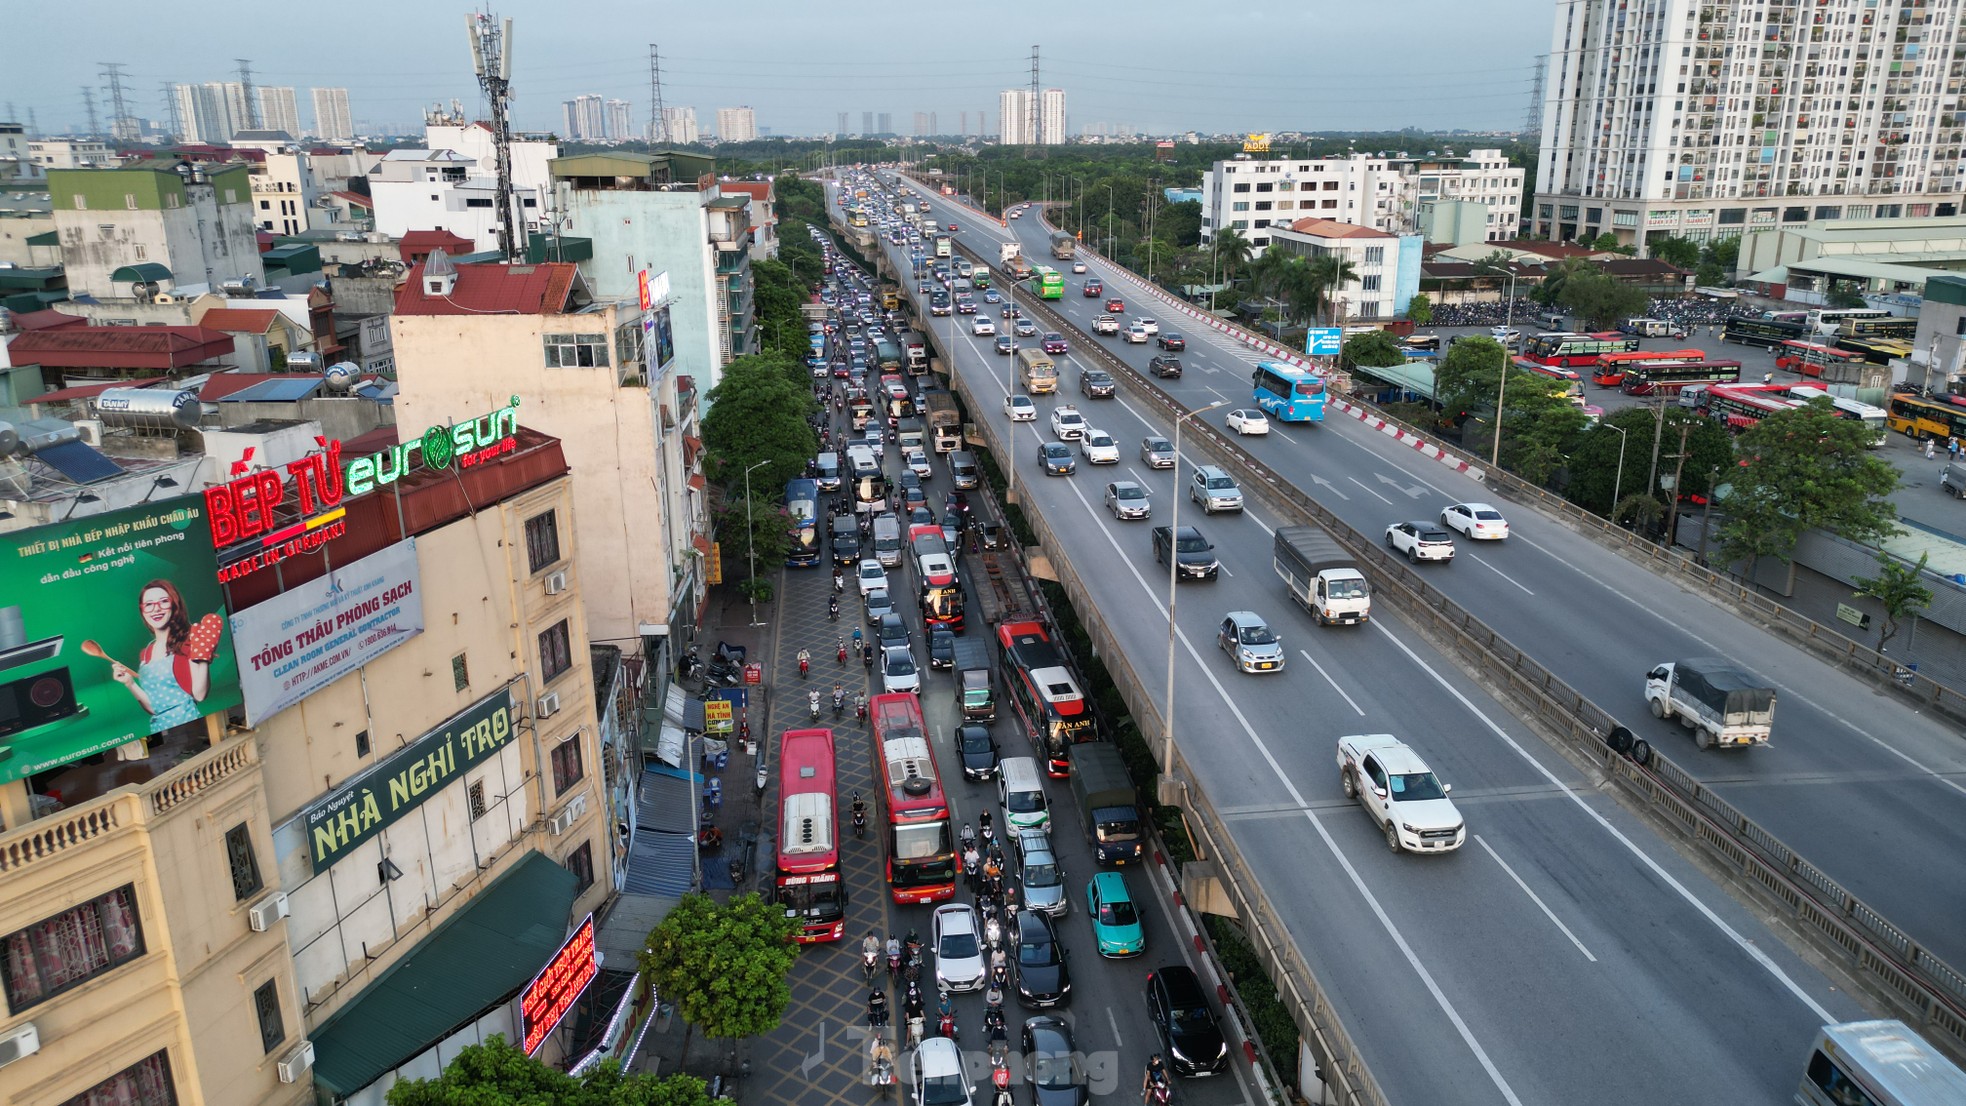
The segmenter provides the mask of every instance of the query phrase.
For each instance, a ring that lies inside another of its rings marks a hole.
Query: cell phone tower
[[[510,155],[509,104],[513,96],[510,85],[513,26],[511,18],[499,20],[489,13],[468,13],[467,30],[477,79],[490,107],[496,155],[496,195],[499,213],[498,234],[500,251],[508,262],[520,261],[515,249],[514,206]]]

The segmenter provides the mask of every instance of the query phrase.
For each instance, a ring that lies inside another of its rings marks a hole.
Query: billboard
[[[186,496],[0,535],[0,783],[26,777],[241,704],[237,667],[203,497]]]
[[[572,1009],[575,1002],[598,973],[599,961],[596,947],[594,918],[590,912],[521,994],[520,1007],[522,1025],[523,1051],[532,1056]]]
[[[412,537],[246,609],[231,618],[248,725],[253,725],[298,702],[419,634],[424,629],[415,541]]]

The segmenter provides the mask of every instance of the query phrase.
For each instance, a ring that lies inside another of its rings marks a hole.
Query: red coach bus
[[[950,821],[950,811],[934,762],[918,697],[910,692],[877,695],[868,703],[872,725],[872,754],[882,818],[887,836],[887,877],[895,903],[905,905],[944,901],[953,898],[959,868]]]
[[[779,746],[779,793],[780,815],[776,863],[776,896],[788,915],[799,919],[801,927],[794,939],[801,942],[838,941],[845,933],[846,891],[840,875],[834,734],[828,729],[785,730]]]
[[[1097,740],[1096,728],[1088,704],[1065,661],[1038,621],[1006,622],[997,627],[1002,667],[1013,703],[1034,748],[1045,758],[1048,774],[1055,779],[1069,776],[1070,745]]]
[[[1599,355],[1597,365],[1592,368],[1591,379],[1595,385],[1606,387],[1619,387],[1623,381],[1623,374],[1626,368],[1639,362],[1676,362],[1687,363],[1703,361],[1706,357],[1704,351],[1696,349],[1683,349],[1667,351],[1635,351],[1604,353]]]

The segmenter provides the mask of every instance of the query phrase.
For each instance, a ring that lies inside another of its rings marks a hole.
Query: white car
[[[1270,431],[1270,422],[1262,411],[1254,409],[1236,409],[1229,412],[1226,417],[1225,422],[1227,428],[1241,435],[1267,435]]]
[[[1116,441],[1104,431],[1088,428],[1081,433],[1079,440],[1081,453],[1090,464],[1117,464],[1119,460],[1119,452]]]
[[[1073,274],[1085,274],[1088,270],[1088,265],[1083,261],[1075,261],[1072,267]]]
[[[974,1093],[964,1071],[963,1055],[956,1040],[929,1034],[915,1050],[912,1063],[913,1106],[968,1106]],[[1018,218],[1014,212],[1010,218]]]
[[[917,448],[906,450],[903,459],[903,465],[921,479],[925,481],[932,477],[932,469],[925,450]]]
[[[1004,402],[1004,412],[1011,422],[1031,422],[1037,420],[1037,407],[1029,396],[1022,394],[1011,394]]]
[[[910,650],[904,646],[889,646],[883,650],[882,679],[884,692],[890,694],[905,692],[919,693],[921,685],[920,672]]]
[[[1158,322],[1150,317],[1142,317],[1135,320],[1134,325],[1139,327],[1150,335],[1157,335],[1161,332]]]
[[[933,949],[935,953],[937,983],[951,991],[968,992],[982,989],[985,984],[986,966],[977,917],[972,907],[961,904],[944,904],[934,910],[932,926]]]
[[[1125,340],[1130,344],[1146,344],[1149,340],[1150,336],[1144,328],[1136,323],[1129,327],[1124,333]]]
[[[993,336],[997,333],[994,321],[989,318],[978,314],[972,322],[972,336]]]
[[[1388,548],[1406,555],[1410,561],[1430,560],[1443,561],[1451,560],[1455,553],[1452,537],[1447,531],[1430,522],[1419,520],[1393,524],[1387,528],[1385,538]]]
[[[1104,335],[1117,335],[1121,328],[1118,320],[1115,316],[1108,314],[1102,314],[1093,319],[1092,328],[1094,333]]]
[[[1475,540],[1503,540],[1509,536],[1509,524],[1496,508],[1486,503],[1472,502],[1451,505],[1440,514],[1440,522],[1445,526]]]
[[[877,590],[884,591],[888,588],[888,579],[885,569],[878,559],[862,559],[857,570],[857,577],[860,593],[864,597]]]
[[[1389,733],[1340,737],[1337,747],[1337,763],[1346,797],[1358,801],[1373,819],[1393,851],[1441,852],[1457,850],[1465,842],[1465,823],[1447,796],[1452,786],[1441,784],[1414,751]]]
[[[1062,441],[1078,440],[1085,431],[1087,425],[1083,417],[1074,406],[1067,404],[1056,408],[1051,415],[1050,423],[1053,435]]]

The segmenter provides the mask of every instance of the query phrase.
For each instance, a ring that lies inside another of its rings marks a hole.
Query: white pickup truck
[[[1676,720],[1694,732],[1696,743],[1702,750],[1717,745],[1735,747],[1765,744],[1771,734],[1776,694],[1774,688],[1721,658],[1688,658],[1658,665],[1647,673],[1644,692],[1649,710],[1656,718]]]
[[[1459,849],[1465,840],[1465,822],[1447,796],[1452,786],[1441,784],[1414,751],[1389,733],[1340,737],[1337,747],[1337,763],[1346,797],[1358,801],[1381,829],[1392,852],[1444,852]]]
[[[1118,335],[1120,328],[1119,320],[1111,314],[1102,314],[1093,319],[1092,328],[1094,333],[1104,335]]]

